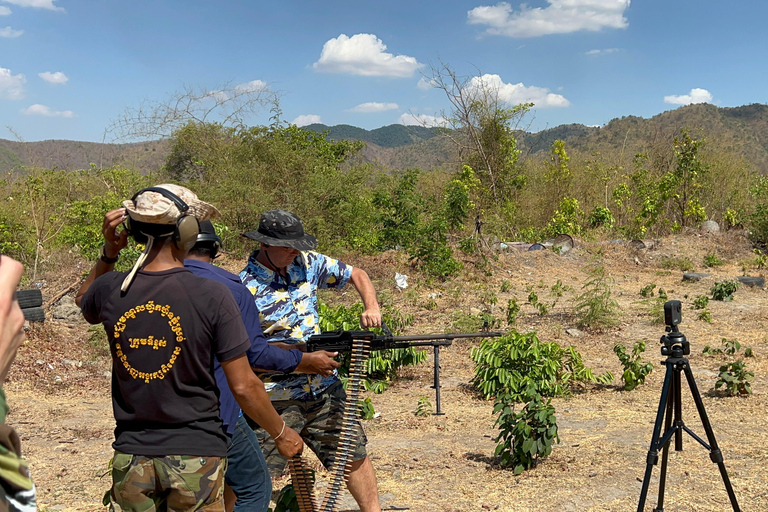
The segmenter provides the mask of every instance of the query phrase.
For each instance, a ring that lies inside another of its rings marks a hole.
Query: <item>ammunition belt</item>
[[[369,340],[355,340],[352,345],[351,358],[346,391],[346,400],[343,406],[343,417],[341,431],[336,451],[328,468],[332,478],[331,483],[324,495],[320,507],[314,493],[314,484],[311,471],[302,457],[296,456],[289,460],[288,466],[292,482],[299,506],[300,512],[336,512],[336,504],[349,473],[349,462],[357,442],[357,431],[358,405],[361,399],[364,369],[370,350]]]

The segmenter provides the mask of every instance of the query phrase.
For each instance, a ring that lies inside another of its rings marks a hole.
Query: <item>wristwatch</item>
[[[106,255],[105,250],[105,246],[102,246],[100,254],[100,260],[108,264],[113,264],[117,262],[119,258],[119,255],[115,257],[111,258],[107,256]]]

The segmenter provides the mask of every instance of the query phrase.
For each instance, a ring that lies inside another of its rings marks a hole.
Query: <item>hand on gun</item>
[[[332,375],[334,370],[340,366],[340,363],[331,358],[338,356],[338,352],[332,352],[322,350],[309,353],[305,351],[302,355],[302,359],[296,370],[303,373],[316,374],[326,377]]]

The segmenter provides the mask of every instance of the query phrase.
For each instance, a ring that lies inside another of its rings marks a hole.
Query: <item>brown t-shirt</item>
[[[226,456],[227,440],[219,413],[218,391],[214,377],[214,355],[221,361],[226,361],[245,353],[250,346],[250,341],[232,294],[223,284],[196,276],[183,267],[157,272],[139,271],[127,292],[123,294],[119,290],[126,273],[110,272],[97,278],[82,298],[81,308],[87,322],[104,324],[109,341],[113,360],[112,383],[113,406],[116,424],[114,448],[125,453],[148,456],[182,455],[203,456]]]

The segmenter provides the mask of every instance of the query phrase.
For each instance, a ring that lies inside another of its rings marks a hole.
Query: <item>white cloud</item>
[[[300,115],[294,119],[291,123],[299,127],[306,126],[312,124],[322,124],[321,115],[309,114],[307,115]]]
[[[595,55],[608,54],[615,53],[621,51],[617,48],[610,48],[606,49],[596,49],[590,50],[585,53],[587,55]]]
[[[27,115],[36,115],[50,117],[60,117],[71,118],[75,116],[74,112],[70,111],[55,111],[44,105],[39,104],[35,104],[25,109],[21,109],[20,112]]]
[[[4,28],[0,28],[0,37],[7,38],[13,38],[21,36],[25,32],[22,30],[14,30],[10,25]]]
[[[55,0],[0,0],[0,2],[6,3],[14,5],[21,7],[29,7],[43,9],[48,10],[65,12],[64,8],[54,5]]]
[[[551,107],[566,107],[571,104],[563,95],[552,93],[546,88],[531,86],[526,87],[523,83],[512,84],[504,83],[498,74],[486,74],[479,77],[473,77],[467,85],[466,90],[472,94],[481,94],[490,95],[492,99],[497,99],[504,103],[515,105],[531,102],[538,108]]]
[[[380,112],[390,110],[397,110],[399,107],[397,103],[366,102],[358,105],[349,110],[350,112],[367,113]]]
[[[0,67],[0,99],[18,100],[24,98],[24,91],[23,87],[26,82],[26,78],[23,74],[13,75],[10,69]]]
[[[12,14],[12,12],[9,8],[4,6],[0,6],[0,16],[6,16]]]
[[[249,82],[237,85],[235,88],[238,92],[253,93],[265,91],[269,89],[269,87],[267,83],[261,80],[254,80]]]
[[[501,2],[493,6],[480,6],[468,11],[467,18],[469,24],[487,25],[486,34],[520,38],[535,37],[553,34],[562,34],[583,31],[598,31],[604,28],[627,28],[628,22],[623,14],[630,4],[630,0],[547,0],[549,5],[544,8],[532,8],[522,3],[519,11],[514,11],[509,3]]]
[[[43,72],[38,74],[38,76],[47,82],[54,85],[65,84],[69,79],[64,73],[59,71],[60,72]]]
[[[415,114],[408,112],[410,113],[403,113],[399,119],[399,123],[408,126],[442,127],[446,126],[448,124],[448,120],[442,117],[438,117],[426,114]]]
[[[333,73],[343,73],[367,76],[410,77],[422,65],[413,57],[402,55],[395,55],[386,52],[387,46],[373,34],[356,34],[351,37],[342,34],[337,38],[330,39],[324,44],[320,59],[312,65],[315,71]]]
[[[430,79],[423,76],[422,76],[417,84],[417,88],[418,88],[422,90],[429,90],[433,88],[434,88],[434,82]]]
[[[670,104],[685,105],[703,103],[711,103],[713,98],[711,93],[705,89],[697,88],[693,88],[688,95],[670,95],[664,97],[664,102]]]

